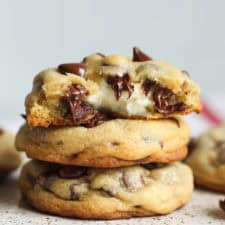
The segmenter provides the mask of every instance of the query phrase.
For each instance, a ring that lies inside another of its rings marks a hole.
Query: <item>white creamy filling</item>
[[[121,97],[117,100],[115,96],[114,92],[111,86],[107,84],[104,80],[102,80],[99,85],[101,87],[96,93],[92,95],[87,97],[87,101],[91,104],[96,108],[101,108],[113,111],[114,112],[120,112],[118,113],[129,115],[146,116],[148,112],[147,108],[149,108],[152,104],[153,106],[153,102],[149,96],[145,96],[142,89],[140,84],[133,84],[134,86],[134,90],[130,98],[128,98],[128,93],[127,91],[123,91]]]

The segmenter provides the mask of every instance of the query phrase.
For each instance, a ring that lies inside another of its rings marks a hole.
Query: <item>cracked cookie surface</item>
[[[37,161],[31,161],[24,166],[19,182],[20,189],[30,204],[37,209],[46,212],[62,216],[95,219],[112,219],[127,218],[135,216],[149,216],[159,214],[166,214],[171,212],[185,204],[190,200],[193,189],[193,180],[192,173],[189,167],[179,162],[153,168],[155,167],[148,168],[143,166],[134,166],[112,169],[97,169],[81,167],[69,167]]]
[[[195,140],[191,145],[190,154],[186,162],[192,168],[195,178],[195,182],[200,185],[209,188],[209,189],[218,191],[225,192],[225,125],[221,125],[221,126],[210,129],[202,134],[197,138]]]
[[[4,129],[0,128],[0,176],[4,176],[18,167],[20,163],[20,158],[19,154],[16,150],[14,146],[14,135],[8,131]]]
[[[194,111],[201,112],[201,105],[199,97],[199,88],[190,78],[187,72],[183,71],[168,63],[152,59],[136,48],[133,59],[125,56],[117,55],[113,55],[105,56],[99,53],[88,56],[80,63],[61,64],[56,68],[47,69],[43,71],[35,77],[32,91],[26,98],[25,104],[27,117],[27,121],[30,127],[38,126],[61,125],[81,125],[87,127],[94,127],[112,118],[125,118],[142,119],[165,118],[177,115],[187,114]]]
[[[88,128],[79,126],[55,127],[47,127],[49,128],[37,127],[31,129],[26,125],[22,126],[19,131],[16,138],[16,146],[19,151],[25,151],[28,157],[51,162],[74,165],[98,167],[117,167],[138,164],[142,164],[150,162],[170,162],[183,159],[187,152],[186,145],[189,139],[189,129],[187,124],[182,118],[170,118],[172,119],[150,120],[134,120],[116,119],[108,121],[98,126],[92,128]]]

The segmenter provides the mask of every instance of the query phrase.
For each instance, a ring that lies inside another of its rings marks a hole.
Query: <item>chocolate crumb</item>
[[[143,82],[142,86],[144,94],[147,95],[151,90],[153,99],[156,109],[156,111],[159,113],[167,115],[175,112],[179,112],[185,110],[187,106],[183,103],[176,100],[176,95],[169,89],[165,87],[162,87],[161,85],[154,81],[147,79]]]
[[[141,62],[142,61],[148,61],[153,59],[151,57],[147,55],[138,48],[139,47],[134,47],[133,50],[133,61]]]
[[[107,83],[112,86],[112,88],[114,91],[115,96],[118,101],[123,91],[127,91],[128,93],[128,97],[129,99],[134,90],[134,86],[133,85],[129,83],[130,79],[129,74],[125,73],[122,77],[118,76],[108,76],[107,79]]]
[[[223,200],[219,200],[219,206],[225,213],[225,199]]]
[[[83,77],[85,77],[85,72],[86,70],[84,65],[80,63],[69,63],[65,64],[62,64],[58,66],[58,71],[63,74],[65,75],[66,73],[70,73]]]

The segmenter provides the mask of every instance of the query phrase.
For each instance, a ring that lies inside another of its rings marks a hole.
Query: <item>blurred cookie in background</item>
[[[19,154],[16,150],[14,146],[14,140],[15,138],[13,134],[6,130],[2,128],[0,128],[0,177],[7,175],[10,172],[14,170],[20,165],[21,159]]]
[[[190,146],[190,154],[186,162],[192,168],[194,175],[196,184],[216,191],[225,192],[225,124],[210,129],[202,134],[196,139],[194,140]]]

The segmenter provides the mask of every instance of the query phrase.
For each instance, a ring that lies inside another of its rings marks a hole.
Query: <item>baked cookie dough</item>
[[[7,130],[0,128],[0,177],[1,177],[8,174],[10,172],[18,167],[20,163],[20,158],[19,154],[16,150],[14,146],[14,135],[7,131]]]
[[[166,214],[171,212],[187,203],[191,199],[193,188],[193,180],[192,173],[189,167],[179,162],[170,164],[160,168],[151,169],[141,166],[135,166],[112,169],[97,169],[81,167],[68,167],[37,161],[32,161],[24,166],[19,182],[21,191],[30,204],[35,208],[41,211],[61,216],[94,219],[116,219],[140,216],[149,216],[159,214]]]
[[[105,56],[99,53],[88,56],[80,63],[62,64],[57,67],[44,70],[35,77],[32,91],[26,98],[25,104],[27,117],[27,121],[30,127],[40,126],[47,127],[50,125],[82,125],[88,127],[93,127],[98,125],[111,118],[123,118],[146,119],[161,118],[201,111],[201,105],[199,97],[199,88],[190,78],[187,72],[181,70],[166,62],[151,59],[137,48],[134,48],[133,59],[125,56],[117,55],[113,55]]]
[[[40,160],[65,164],[85,166],[96,167],[116,167],[153,162],[168,162],[182,160],[186,155],[187,151],[186,146],[189,139],[189,129],[187,123],[180,118],[170,118],[172,119],[148,120],[135,120],[117,119],[108,121],[98,126],[92,128],[88,128],[80,126],[54,127],[42,128],[44,127],[36,127],[31,129],[26,125],[22,126],[19,131],[16,138],[16,146],[19,151],[25,151],[28,157]]]
[[[191,153],[186,162],[192,168],[194,175],[196,183],[200,185],[208,188],[212,190],[218,191],[225,192],[225,125],[221,125],[221,126],[211,129],[200,135],[200,137],[196,140],[194,145],[192,145]]]

